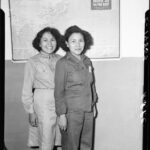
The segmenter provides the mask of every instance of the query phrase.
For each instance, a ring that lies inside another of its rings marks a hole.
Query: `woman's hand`
[[[59,116],[59,121],[58,122],[60,129],[65,131],[67,128],[67,119],[65,115],[66,114],[63,114]]]
[[[29,121],[30,125],[34,127],[38,127],[38,118],[36,114],[37,113],[29,113]]]

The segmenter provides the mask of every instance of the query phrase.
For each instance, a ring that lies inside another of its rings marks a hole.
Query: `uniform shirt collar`
[[[81,60],[78,59],[73,55],[69,52],[67,52],[67,56],[66,54],[68,60],[70,60],[76,63],[80,63],[81,61],[84,62],[85,61],[87,57],[83,54],[81,56]]]
[[[44,58],[49,58],[49,59],[53,57],[54,55],[54,53],[49,54],[42,51],[40,51],[41,56]]]

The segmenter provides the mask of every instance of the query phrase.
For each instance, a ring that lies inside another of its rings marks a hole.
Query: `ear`
[[[39,44],[39,47],[41,47],[41,41]]]
[[[67,47],[69,47],[67,40],[65,43],[66,43]]]

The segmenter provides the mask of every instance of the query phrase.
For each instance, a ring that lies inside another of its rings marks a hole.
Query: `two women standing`
[[[38,126],[39,132],[40,142],[40,146],[41,150],[52,150],[54,146],[55,142],[60,146],[60,138],[62,136],[61,142],[63,150],[78,150],[80,147],[80,150],[92,150],[93,127],[94,113],[95,104],[97,100],[97,96],[95,88],[94,74],[93,67],[92,63],[88,57],[84,55],[93,43],[93,40],[91,36],[88,32],[83,30],[76,26],[72,26],[66,30],[64,37],[64,41],[62,43],[61,37],[59,33],[56,29],[50,28],[46,28],[39,32],[37,36],[33,42],[33,46],[39,51],[39,54],[31,58],[26,65],[25,69],[25,73],[23,91],[22,99],[24,106],[26,110],[29,114],[29,121],[32,126]],[[54,52],[60,47],[60,42],[63,49],[67,51],[66,55],[62,58]],[[61,136],[59,132],[59,127],[61,132]]]

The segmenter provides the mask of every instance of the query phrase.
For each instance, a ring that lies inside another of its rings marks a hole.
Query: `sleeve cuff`
[[[26,112],[29,113],[34,113],[35,112],[33,106],[29,106],[25,108]]]
[[[66,114],[67,112],[65,105],[63,108],[59,109],[56,108],[56,112],[57,116],[59,116],[63,114]]]

